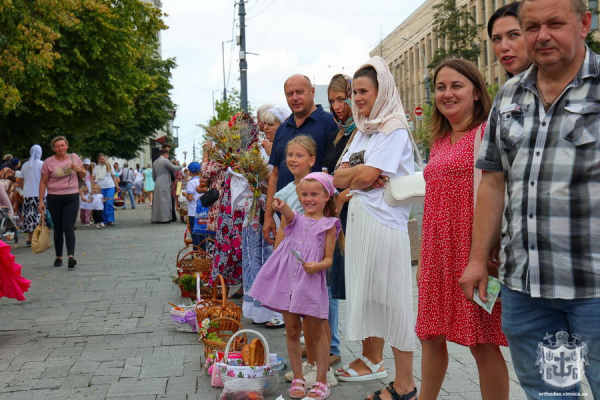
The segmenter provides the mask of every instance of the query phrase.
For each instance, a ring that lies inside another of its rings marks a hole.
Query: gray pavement
[[[210,388],[210,378],[202,374],[201,363],[203,348],[194,334],[175,331],[170,318],[168,302],[180,303],[179,290],[171,282],[170,275],[175,274],[175,260],[178,250],[183,247],[184,225],[179,222],[166,225],[150,225],[150,208],[143,204],[135,210],[116,210],[117,227],[100,230],[78,225],[76,257],[79,263],[74,270],[52,267],[54,250],[35,255],[21,243],[13,249],[17,262],[23,265],[23,275],[33,281],[25,303],[5,298],[0,299],[0,399],[79,399],[83,398],[172,399],[216,399],[221,390]],[[480,399],[476,366],[468,349],[449,343],[450,364],[440,399]],[[332,389],[331,400],[358,400],[380,388],[391,379],[359,383],[342,383]],[[245,327],[258,330],[266,336],[272,351],[286,357],[284,330],[270,330],[254,327],[249,320],[242,320]],[[360,355],[360,345],[354,342],[342,341],[342,355],[344,365]],[[509,351],[504,349],[511,377],[511,399],[525,399],[511,366]],[[414,376],[419,387],[421,355],[419,347],[414,356]],[[345,302],[340,302],[340,322],[341,338],[345,335]],[[266,397],[273,400],[281,393],[287,399],[288,384],[282,383],[274,394]],[[393,360],[390,348],[386,348],[385,354],[388,370],[393,377]]]

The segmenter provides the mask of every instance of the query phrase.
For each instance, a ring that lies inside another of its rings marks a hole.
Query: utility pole
[[[245,26],[245,0],[239,0],[239,10],[240,32],[240,38],[239,42],[240,46],[239,58],[240,78],[240,83],[241,107],[244,113],[248,113],[247,85],[247,72],[246,49]]]
[[[225,69],[224,50],[224,44],[232,42],[234,40],[230,40],[228,41],[222,41],[222,56],[223,76],[223,102],[227,101],[226,100],[226,93],[227,89],[226,86]],[[214,100],[213,103],[214,105]]]

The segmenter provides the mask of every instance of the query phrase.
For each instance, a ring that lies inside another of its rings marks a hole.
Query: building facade
[[[385,60],[394,76],[406,113],[410,114],[411,124],[413,129],[419,128],[423,122],[415,115],[415,108],[427,105],[427,94],[425,82],[426,75],[432,80],[433,70],[428,70],[426,66],[432,59],[437,49],[442,45],[442,41],[433,30],[434,16],[436,11],[433,7],[445,0],[426,0],[423,4],[378,45],[370,52],[371,56],[379,55]],[[487,34],[487,22],[496,9],[514,0],[457,0],[456,5],[471,12],[475,19],[476,23],[483,26],[479,36],[481,52],[476,63],[487,84],[501,86],[507,79],[506,73],[495,57],[490,40]],[[598,31],[598,0],[588,0],[589,8],[592,12],[592,30]],[[430,81],[430,99],[433,103],[433,86]]]

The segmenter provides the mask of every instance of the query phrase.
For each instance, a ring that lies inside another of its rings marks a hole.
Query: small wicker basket
[[[228,317],[214,318],[211,322],[215,322],[219,324],[218,330],[215,332],[222,341],[223,342],[211,340],[206,338],[202,338],[204,345],[204,358],[208,357],[208,355],[217,351],[224,351],[231,337],[237,332],[243,328],[240,322]],[[245,334],[242,336],[237,336],[232,343],[231,351],[241,351],[243,345],[247,343],[247,338]]]
[[[231,336],[225,348],[225,353],[221,362],[216,363],[216,366],[219,370],[222,380],[225,385],[230,381],[242,379],[251,379],[256,381],[262,391],[266,384],[268,377],[274,374],[270,364],[270,351],[269,346],[264,336],[259,332],[252,330],[242,329]],[[262,342],[265,353],[265,365],[253,367],[243,366],[234,366],[228,365],[228,356],[230,351],[236,351],[232,346],[241,334],[245,336],[247,342],[246,333],[256,335]]]
[[[170,312],[172,320],[175,325],[177,331],[188,332],[197,332],[197,322],[194,314],[194,319],[192,320],[189,315],[190,311],[194,312],[195,305],[188,306],[180,306],[181,310],[175,310],[173,307]]]
[[[242,309],[233,302],[226,300],[226,296],[224,292],[221,292],[221,300],[217,300],[218,291],[217,288],[217,282],[216,279],[213,283],[212,299],[201,300],[196,306],[196,316],[199,324],[206,318],[212,320],[225,317],[230,318],[241,323]],[[237,325],[229,325],[227,323],[223,326],[221,326],[222,329],[237,332]],[[224,280],[220,273],[217,277],[221,284],[221,286],[224,286]]]

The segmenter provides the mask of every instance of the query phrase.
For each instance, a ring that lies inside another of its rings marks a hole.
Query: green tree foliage
[[[594,31],[590,31],[586,37],[585,40],[585,44],[589,47],[591,51],[597,54],[600,54],[600,42],[595,39],[594,35]]]
[[[165,126],[170,117],[168,110],[175,108],[169,98],[171,70],[175,65],[173,60],[160,60],[158,53],[158,33],[165,28],[160,11],[140,0],[9,0],[0,5],[0,68],[0,100],[4,101],[0,114],[0,153],[5,149],[26,149],[35,142],[46,147],[52,135],[61,134],[68,136],[72,150],[85,155],[91,155],[100,152],[124,158],[133,158],[139,149],[158,128]]]
[[[241,104],[241,98],[240,93],[236,90],[232,90],[227,96],[226,100],[218,101],[220,100],[215,101],[215,116],[209,119],[207,123],[209,126],[213,126],[217,125],[220,121],[229,121],[231,117],[238,113],[242,111]],[[253,109],[249,103],[248,106],[248,112],[252,115]]]
[[[427,154],[430,149],[430,137],[431,131],[430,124],[431,118],[433,114],[433,106],[431,105],[424,104],[422,108],[423,108],[423,118],[422,122],[421,127],[416,130],[415,135],[415,141],[418,143],[419,147],[426,151]]]
[[[462,58],[475,62],[480,53],[480,44],[478,38],[482,25],[477,24],[473,15],[465,7],[459,8],[456,4],[456,0],[446,0],[434,6],[433,9],[435,10],[433,30],[437,35],[440,40],[440,48],[435,53],[429,67],[433,69],[445,59],[451,57]]]

